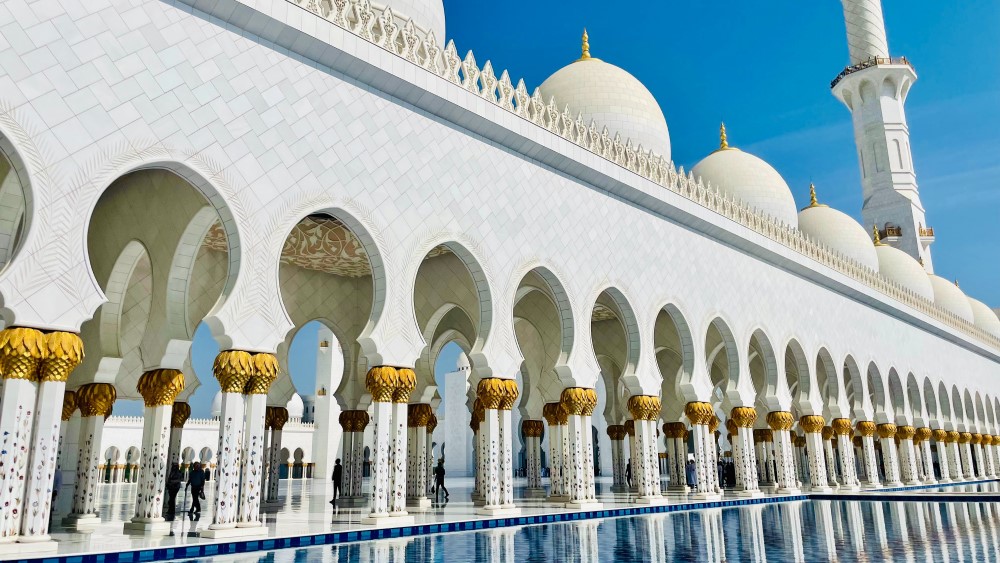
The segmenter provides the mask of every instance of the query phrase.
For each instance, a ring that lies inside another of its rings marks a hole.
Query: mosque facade
[[[611,475],[620,492],[630,463],[636,504],[663,503],[659,474],[662,453],[670,486],[697,499],[761,496],[763,490],[829,492],[996,477],[999,458],[1000,320],[990,308],[934,272],[929,248],[935,237],[919,198],[903,104],[917,76],[909,61],[890,54],[879,0],[843,0],[850,59],[831,91],[850,110],[857,137],[865,225],[821,203],[822,187],[801,211],[777,169],[737,147],[723,128],[719,146],[688,171],[672,162],[668,124],[655,98],[635,77],[593,51],[585,34],[581,55],[535,88],[447,39],[442,0],[197,0],[34,3],[6,0],[0,6],[7,25],[0,48],[0,305],[5,327],[0,334],[0,554],[47,546],[54,474],[72,463],[73,499],[66,522],[83,530],[95,523],[104,443],[116,399],[144,400],[133,533],[166,534],[162,508],[167,466],[184,461],[193,426],[186,401],[200,384],[189,359],[195,329],[206,325],[221,348],[212,370],[222,389],[214,431],[214,512],[205,536],[221,538],[261,533],[261,508],[277,497],[283,451],[291,440],[289,346],[301,326],[319,320],[331,334],[318,376],[312,451],[345,459],[345,496],[370,509],[365,524],[405,523],[408,510],[426,507],[429,475],[442,434],[469,444],[480,512],[490,515],[515,514],[514,474],[555,506],[596,508],[596,467]],[[449,342],[463,348],[462,376],[446,383],[460,403],[443,411],[433,366]],[[714,466],[724,451],[736,460],[739,486],[722,493]],[[691,490],[681,476],[689,456],[697,468]],[[316,476],[327,476],[329,460],[314,459]]]

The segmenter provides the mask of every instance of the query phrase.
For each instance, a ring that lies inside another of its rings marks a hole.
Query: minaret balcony
[[[854,65],[847,66],[831,83],[831,89],[835,89],[838,83],[846,77],[854,73],[873,67],[885,65],[904,65],[913,70],[913,67],[906,57],[872,57],[872,58]]]
[[[919,239],[921,243],[925,248],[935,241],[935,236],[934,229],[931,227],[924,228],[926,227],[921,226],[918,231]]]

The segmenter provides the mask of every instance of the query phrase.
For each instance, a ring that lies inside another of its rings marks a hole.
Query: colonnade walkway
[[[178,496],[177,517],[171,524],[170,535],[158,537],[126,533],[122,528],[134,512],[135,484],[116,483],[99,485],[100,524],[83,533],[58,525],[65,513],[61,513],[58,501],[51,535],[58,543],[58,553],[20,554],[24,560],[106,553],[118,553],[141,550],[229,543],[225,540],[204,538],[199,534],[212,523],[212,482],[206,489],[207,500],[201,502],[203,510],[199,519],[191,520],[185,511],[191,506],[192,499],[182,491]],[[281,480],[280,504],[266,508],[262,517],[266,532],[255,538],[237,538],[242,542],[269,539],[312,536],[322,534],[394,527],[392,522],[382,522],[376,526],[362,524],[362,519],[371,511],[367,506],[344,508],[331,505],[332,485],[329,481],[303,480]],[[968,501],[1000,501],[1000,480],[923,487],[823,494],[822,498],[863,496],[877,501],[919,497],[920,501],[951,500],[961,497]],[[413,519],[405,525],[419,527],[432,524],[490,520],[490,516],[480,515],[471,499],[474,478],[450,478],[447,484],[451,498],[446,502],[436,500],[424,511],[409,511]],[[540,498],[526,497],[526,482],[519,478],[515,483],[515,502],[521,517],[578,512]],[[597,477],[597,501],[603,505],[601,510],[642,509],[634,501],[636,494],[611,492],[612,477]],[[807,498],[811,494],[791,495],[764,493],[763,498],[747,499],[727,490],[720,501],[708,502],[710,506],[740,502],[778,502]],[[664,505],[676,510],[702,508],[706,501],[693,499],[690,494],[674,493],[664,490]],[[249,549],[272,549],[262,543]],[[174,557],[186,557],[182,550],[176,550]],[[65,486],[60,495],[72,495]]]

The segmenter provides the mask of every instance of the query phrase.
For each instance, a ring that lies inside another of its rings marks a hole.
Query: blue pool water
[[[437,562],[562,563],[702,561],[816,561],[1000,561],[1000,503],[986,502],[960,503],[811,501],[634,517],[617,518],[438,535],[280,551],[240,556],[239,561],[399,563]]]

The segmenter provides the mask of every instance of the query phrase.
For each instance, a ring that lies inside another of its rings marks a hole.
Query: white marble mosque
[[[621,61],[601,60],[600,39],[583,36],[582,52],[536,88],[448,40],[442,0],[106,0],[91,2],[0,1],[0,309],[5,327],[0,334],[0,555],[57,547],[47,529],[56,470],[74,490],[66,527],[84,530],[99,523],[101,482],[129,480],[137,484],[129,532],[149,536],[168,533],[162,509],[167,467],[202,460],[214,467],[211,523],[201,537],[228,538],[266,533],[260,512],[277,499],[282,478],[328,478],[334,457],[344,459],[344,496],[365,513],[362,525],[404,524],[427,505],[431,466],[443,455],[449,475],[474,475],[473,499],[482,515],[518,514],[515,486],[554,509],[600,507],[595,481],[608,475],[629,504],[656,505],[673,493],[692,499],[750,498],[772,493],[852,491],[996,478],[1000,460],[1000,321],[993,310],[934,272],[931,250],[935,237],[920,200],[903,104],[918,75],[908,61],[889,52],[880,0],[843,0],[850,59],[830,89],[853,117],[864,196],[863,224],[823,204],[823,180],[817,178],[809,207],[797,211],[790,188],[773,166],[736,146],[741,133],[722,129],[720,143],[689,171],[672,163],[668,125],[656,99]],[[222,388],[212,420],[191,419],[187,400],[200,384],[189,355],[197,327],[205,325],[221,349],[212,371]],[[296,389],[288,374],[289,345],[301,326],[322,322],[316,389]],[[449,343],[464,351],[456,371],[436,379],[434,364]],[[723,491],[715,466],[724,455],[735,460],[738,486]],[[143,400],[142,418],[113,417],[115,400]],[[688,459],[697,470],[690,486],[684,476]]]

